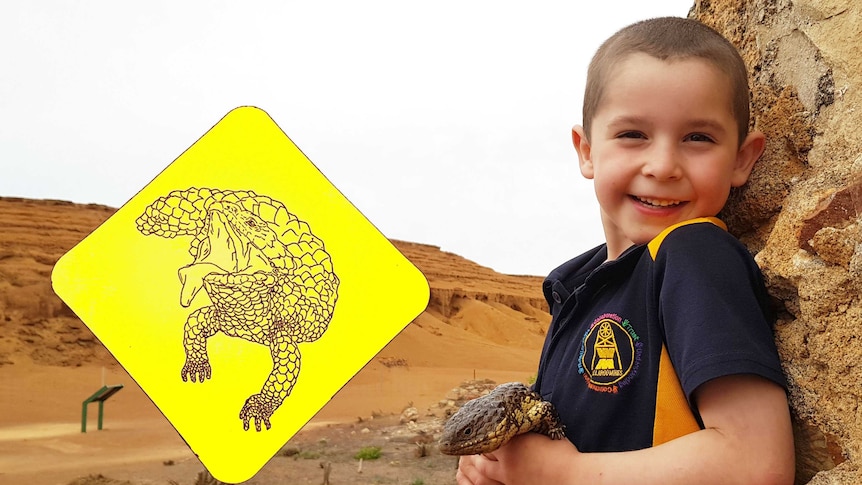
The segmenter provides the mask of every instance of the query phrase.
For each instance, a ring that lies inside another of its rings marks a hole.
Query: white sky
[[[546,1],[528,2],[463,0],[413,1],[110,1],[42,1],[3,2],[0,16],[0,196],[58,199],[120,207],[234,107],[250,104],[264,109],[324,174],[389,238],[436,245],[504,273],[544,275],[562,262],[603,241],[591,184],[580,177],[569,128],[579,122],[586,65],[599,43],[620,28],[636,20],[665,15],[685,16],[694,0]]]

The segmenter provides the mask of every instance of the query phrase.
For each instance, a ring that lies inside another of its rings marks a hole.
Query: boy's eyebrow
[[[612,119],[606,126],[611,127],[630,125],[640,125],[645,124],[650,122],[644,117],[637,116],[631,115],[622,115]]]
[[[703,129],[716,132],[725,133],[726,131],[725,127],[717,121],[710,119],[696,119],[686,125],[694,129]]]

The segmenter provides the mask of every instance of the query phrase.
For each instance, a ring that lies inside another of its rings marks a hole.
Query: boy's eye
[[[626,131],[617,135],[617,138],[641,139],[645,138],[645,135],[643,133],[636,131]]]
[[[685,137],[686,141],[701,142],[709,142],[711,143],[715,141],[709,136],[705,134],[699,133],[694,133]]]

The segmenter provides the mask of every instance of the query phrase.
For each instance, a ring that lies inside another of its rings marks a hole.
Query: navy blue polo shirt
[[[698,415],[691,405],[693,392],[702,384],[714,378],[736,374],[754,374],[786,387],[773,337],[769,299],[759,269],[744,245],[726,231],[722,222],[714,218],[702,218],[671,227],[647,245],[633,246],[613,261],[608,261],[605,244],[574,258],[553,271],[544,282],[543,289],[553,317],[542,352],[535,389],[556,406],[571,441],[583,452],[627,451],[651,447],[701,428]]]

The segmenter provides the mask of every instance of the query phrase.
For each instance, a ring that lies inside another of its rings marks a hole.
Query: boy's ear
[[[731,186],[736,187],[742,186],[747,181],[755,163],[759,159],[763,152],[765,147],[765,136],[762,132],[756,131],[752,131],[748,135],[739,148],[731,180]]]
[[[583,176],[588,179],[592,179],[594,175],[593,165],[591,159],[591,147],[584,130],[583,126],[577,125],[572,128],[572,140],[574,147],[578,154],[580,170]]]

